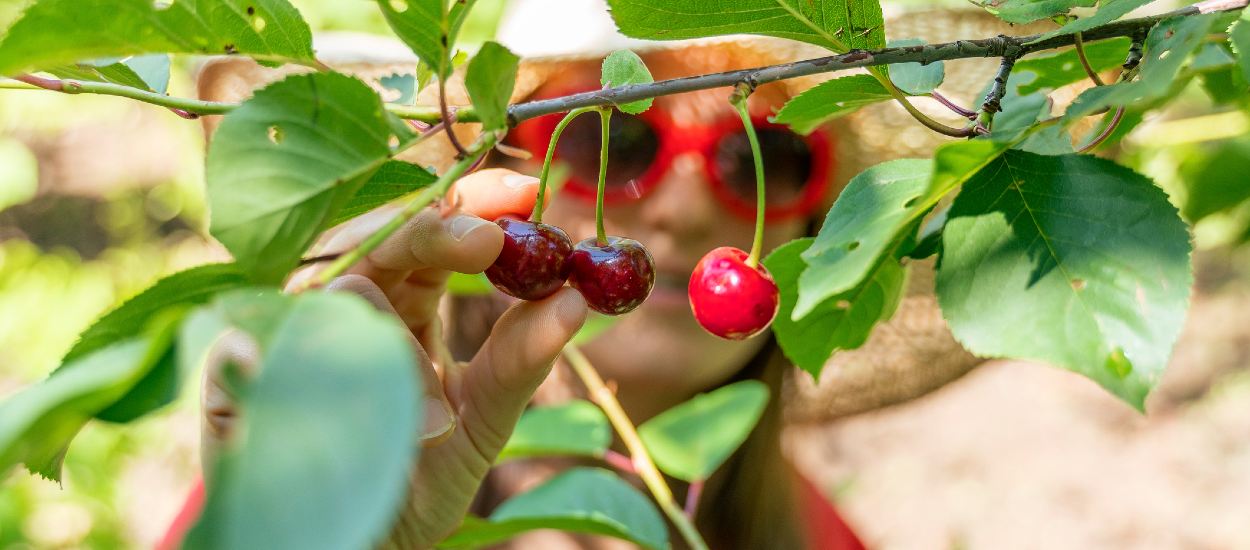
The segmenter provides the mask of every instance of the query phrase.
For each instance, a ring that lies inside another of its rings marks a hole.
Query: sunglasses
[[[754,221],[756,213],[756,185],[753,159],[747,135],[739,118],[731,114],[721,121],[705,126],[677,126],[665,111],[653,107],[639,116],[614,111],[609,122],[609,149],[604,204],[617,204],[639,200],[655,189],[675,158],[686,153],[698,153],[703,161],[706,179],[719,202],[734,214],[747,221]],[[766,220],[772,222],[806,217],[823,206],[833,167],[830,136],[820,129],[804,137],[761,116],[752,118],[761,147],[766,183]],[[561,191],[594,202],[599,168],[601,118],[588,112],[566,126],[553,157],[568,166],[570,174]],[[544,156],[555,128],[564,115],[554,114],[524,121],[513,131],[519,145],[540,159]]]

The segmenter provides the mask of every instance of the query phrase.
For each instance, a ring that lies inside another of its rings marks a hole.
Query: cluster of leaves
[[[236,259],[171,275],[108,314],[87,330],[51,377],[0,404],[0,472],[19,464],[57,481],[69,443],[87,421],[128,422],[169,404],[224,330],[243,330],[262,345],[262,366],[255,380],[238,380],[245,415],[242,436],[221,454],[202,520],[188,538],[188,547],[365,547],[386,532],[416,455],[420,389],[403,328],[354,297],[313,293],[282,295],[277,287],[324,230],[402,195],[446,189],[451,179],[394,158],[420,138],[366,82],[325,68],[314,56],[310,29],[287,0],[39,0],[0,38],[0,75],[34,72],[164,94],[170,54],[243,54],[268,65],[299,64],[315,70],[270,84],[224,118],[209,150],[206,169],[212,233]],[[782,311],[774,327],[781,346],[796,364],[817,376],[833,352],[863,345],[875,324],[890,317],[904,293],[904,260],[937,255],[937,292],[943,311],[956,337],[978,355],[1039,359],[1082,373],[1139,409],[1166,363],[1185,312],[1192,278],[1188,229],[1164,193],[1148,179],[1112,162],[1075,153],[1066,129],[1079,119],[1106,109],[1129,108],[1125,128],[1173,97],[1191,79],[1201,76],[1212,95],[1242,106],[1250,70],[1250,20],[1233,14],[1177,17],[1151,29],[1135,79],[1087,90],[1059,117],[1051,117],[1051,91],[1084,78],[1071,50],[1030,56],[1017,63],[990,135],[944,144],[929,160],[898,160],[872,167],[851,180],[816,237],[788,243],[765,260],[782,289]],[[873,0],[741,0],[731,6],[705,0],[609,0],[614,19],[627,36],[669,40],[746,32],[803,41],[837,52],[886,47],[881,5]],[[480,546],[531,528],[554,527],[621,537],[651,548],[668,547],[667,528],[645,496],[601,469],[574,469],[508,502],[488,518],[469,518],[446,546]],[[706,479],[745,438],[761,412],[768,391],[757,383],[743,383],[696,398],[642,425],[640,435],[662,471],[692,483]],[[944,78],[943,64],[907,63],[830,80],[792,99],[774,118],[803,133],[873,102],[931,94]],[[454,44],[474,0],[376,0],[389,25],[420,59],[415,78],[394,77],[382,83],[410,102],[414,85],[428,75],[443,83],[455,67]],[[603,458],[610,438],[602,412],[579,402],[528,413],[501,459],[552,454]],[[466,66],[464,81],[486,135],[504,131],[519,59],[500,44],[487,42]],[[1091,0],[1010,1],[986,7],[1012,23],[1059,16]],[[1140,0],[1107,0],[1091,17],[1072,20],[1049,35],[1089,30],[1145,3]],[[604,66],[605,85],[649,81],[636,55],[620,53]],[[1109,69],[1125,58],[1130,43],[1116,39],[1087,48],[1094,69]],[[648,108],[645,100],[617,107],[630,113]]]

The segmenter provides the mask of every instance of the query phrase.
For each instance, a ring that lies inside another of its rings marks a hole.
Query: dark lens
[[[610,190],[628,188],[650,167],[657,155],[659,147],[658,137],[646,122],[635,116],[614,112],[609,123],[609,159],[605,186]],[[557,147],[557,158],[569,165],[573,176],[583,182],[594,184],[598,179],[601,128],[600,123],[601,117],[596,113],[587,113],[576,118],[565,130]]]
[[[812,170],[812,152],[801,136],[783,128],[757,128],[765,172],[766,199],[769,204],[790,204],[801,197]],[[751,202],[756,201],[756,190],[754,166],[749,141],[744,130],[726,136],[719,142],[715,159],[718,172],[724,183],[737,195]]]

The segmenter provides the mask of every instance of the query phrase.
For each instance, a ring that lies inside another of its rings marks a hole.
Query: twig
[[[697,480],[689,484],[684,509],[684,514],[693,521],[697,512],[699,501],[705,482],[701,480]]]
[[[613,467],[624,472],[636,475],[638,472],[630,458],[618,452],[608,449],[603,456],[604,461]]]
[[[674,525],[692,550],[707,550],[706,544],[682,509],[677,506],[674,495],[650,457],[633,424],[615,397],[583,353],[572,345],[567,345],[563,353],[569,364],[588,389],[591,399],[601,407],[630,453],[634,467],[662,510]]]
[[[945,106],[953,112],[961,116],[970,120],[976,120],[977,116],[976,112],[958,105],[948,98],[938,92],[939,91],[934,90],[929,93],[930,97]]]
[[[453,125],[456,121],[455,111],[449,111],[446,101],[445,84],[444,79],[440,78],[439,81],[438,99],[441,118],[441,122],[446,126],[448,139],[458,153],[456,158],[461,159],[467,156],[468,152],[460,142],[454,131]]]
[[[1088,143],[1077,151],[1079,153],[1087,153],[1093,150],[1110,137],[1121,121],[1125,112],[1125,107],[1119,107],[1114,111],[1108,124],[1101,132]]]
[[[988,130],[992,129],[992,124],[995,113],[1002,112],[1001,101],[1007,90],[1007,83],[1017,58],[1010,56],[1004,56],[983,102],[978,117],[978,126]]]
[[[1103,86],[1105,84],[1091,65],[1087,57],[1085,50],[1081,32],[1074,33],[1074,48],[1077,54],[1079,60],[1083,68],[1087,75],[1096,86]]]

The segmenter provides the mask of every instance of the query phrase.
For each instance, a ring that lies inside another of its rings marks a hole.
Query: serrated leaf
[[[930,160],[900,159],[873,166],[852,179],[833,206],[812,246],[801,254],[808,267],[799,278],[799,294],[792,316],[792,320],[801,320],[829,298],[854,288],[867,278],[880,259],[891,251],[919,215],[933,205],[948,189],[930,191],[930,177],[934,165]]]
[[[1246,82],[1250,82],[1250,12],[1243,11],[1241,17],[1229,28],[1229,42],[1232,46],[1233,50],[1237,53],[1238,62],[1242,72],[1243,78]]]
[[[1099,2],[1097,11],[1091,16],[1076,18],[1068,22],[1058,29],[1045,33],[1029,43],[1033,44],[1057,36],[1072,34],[1089,30],[1115,21],[1132,11],[1153,2],[1155,0],[1103,0]],[[1084,4],[1089,6],[1094,4]]]
[[[777,123],[789,125],[794,131],[805,134],[809,133],[830,120],[849,114],[864,106],[891,99],[890,95],[877,79],[869,75],[861,74],[828,80],[803,92],[789,100],[771,120]]]
[[[1103,109],[1145,103],[1167,94],[1172,87],[1184,62],[1202,43],[1216,19],[1214,14],[1175,18],[1160,23],[1149,32],[1145,45],[1145,52],[1136,81],[1092,88],[1083,92],[1066,111],[1065,119],[1070,122]]]
[[[1073,7],[1089,7],[1094,6],[1096,0],[1015,0],[995,1],[991,0],[979,4],[992,14],[1009,23],[1016,24],[1024,24],[1068,13]]]
[[[798,322],[791,320],[791,314],[798,297],[798,280],[806,265],[800,256],[813,242],[812,237],[789,242],[775,250],[763,261],[780,289],[780,308],[772,328],[784,353],[794,364],[817,378],[834,351],[858,348],[866,342],[876,324],[888,319],[897,308],[903,292],[904,271],[893,258],[885,258],[871,270],[866,279],[850,290],[833,296],[816,306],[811,313]]]
[[[429,186],[437,180],[437,176],[426,169],[411,163],[395,160],[388,160],[381,165],[326,225],[331,227],[340,224],[374,209],[402,196]]]
[[[1052,90],[1088,78],[1080,62],[1075,49],[1068,49],[1043,56],[1031,56],[1016,63],[1011,77],[1018,81],[1018,90],[1021,95],[1029,95],[1039,91]],[[1131,41],[1125,37],[1084,44],[1084,49],[1091,66],[1095,71],[1104,71],[1121,65],[1126,57]],[[1023,78],[1027,74],[1031,78]]]
[[[293,296],[247,290],[224,295],[214,308],[261,331],[255,335],[263,351],[259,374],[242,386],[235,437],[225,446],[214,465],[202,516],[185,540],[184,548],[368,548],[381,540],[393,522],[395,511],[407,494],[407,478],[419,448],[417,436],[421,422],[420,382],[409,337],[394,317],[383,314],[357,296],[344,293],[309,293]]]
[[[885,46],[884,24],[880,4],[875,0],[742,0],[731,3],[714,0],[608,0],[611,14],[621,32],[630,37],[655,40],[673,40],[737,34],[752,34],[770,36],[806,42],[839,52],[855,49],[877,49]]]
[[[558,406],[537,407],[526,410],[516,425],[510,438],[497,458],[497,462],[518,458],[538,456],[578,456],[601,457],[611,441],[612,435],[607,418],[599,408],[588,401],[574,400]]]
[[[1112,162],[1087,155],[1044,156],[1009,150],[970,179],[952,206],[944,232],[937,274],[937,291],[942,311],[956,337],[972,352],[983,356],[1041,360],[1081,373],[1140,410],[1146,396],[1163,371],[1184,319],[1191,281],[1189,233],[1165,194],[1146,178]]]
[[[519,58],[504,46],[489,40],[469,62],[465,79],[465,83],[476,113],[486,131],[506,128],[508,124],[507,107],[515,85]]]
[[[769,388],[760,381],[748,380],[731,384],[707,393],[700,394],[656,416],[638,427],[638,433],[657,467],[666,474],[690,482],[706,480],[746,439],[758,421],[769,398]]]
[[[910,95],[921,95],[930,93],[943,82],[945,74],[943,62],[937,61],[928,64],[914,63],[903,63],[890,65],[889,71],[890,78],[897,88]],[[920,39],[901,39],[889,41],[889,47],[924,46],[926,42]]]
[[[377,4],[381,10],[387,22],[396,34],[439,79],[447,79],[453,68],[450,53],[456,42],[459,30],[475,0],[450,1],[444,0],[377,0]]]
[[[206,163],[207,192],[211,208],[211,233],[231,251],[239,266],[257,282],[277,283],[293,268],[304,251],[390,155],[389,138],[397,131],[384,111],[379,97],[360,80],[334,73],[293,75],[256,92],[253,97],[224,118],[210,147]]]
[[[454,534],[438,544],[439,548],[479,547],[502,541],[529,530],[551,528],[574,532],[611,536],[638,544],[646,548],[661,550],[669,548],[668,529],[650,500],[611,472],[597,468],[573,468],[554,477],[536,488],[511,498],[498,507],[487,521],[468,521]]]
[[[309,64],[314,62],[310,30],[296,9],[284,0],[153,1],[149,0],[41,0],[28,8],[0,42],[0,74],[11,75],[32,70],[48,69],[87,60],[113,56],[120,57],[149,53],[242,54],[269,61],[291,61]]]
[[[628,50],[618,50],[613,52],[604,59],[601,70],[601,84],[605,87],[613,87],[634,84],[641,84],[653,82],[653,77],[643,61],[636,53]],[[652,98],[617,105],[616,107],[623,112],[631,114],[640,114],[650,108],[653,102]]]

